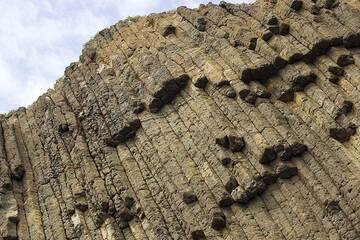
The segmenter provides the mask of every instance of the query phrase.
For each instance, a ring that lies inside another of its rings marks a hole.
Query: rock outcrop
[[[174,11],[122,21],[100,32],[86,44],[78,62],[70,64],[55,86],[30,106],[0,116],[0,237],[5,240],[84,239],[155,239],[360,239],[360,143],[357,127],[360,123],[360,6],[357,0],[259,0],[253,4],[234,4],[226,3],[202,5],[197,9],[181,7]]]

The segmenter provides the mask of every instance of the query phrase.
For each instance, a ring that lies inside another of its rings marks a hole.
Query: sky
[[[77,61],[84,44],[99,31],[129,16],[145,15],[154,12],[160,12],[174,9],[179,6],[196,7],[201,3],[206,3],[210,1],[200,0],[10,0],[0,0],[0,113],[5,113],[23,106],[28,106],[54,85],[55,81],[62,76],[65,68],[72,62]],[[250,0],[229,0],[227,2],[239,3]],[[211,1],[216,4],[220,1]]]

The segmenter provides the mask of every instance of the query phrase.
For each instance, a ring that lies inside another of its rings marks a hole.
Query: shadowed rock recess
[[[360,239],[360,139],[356,129],[360,122],[360,14],[359,1],[317,0],[258,0],[255,4],[241,5],[227,3],[200,5],[198,9],[179,8],[173,11],[122,21],[100,32],[86,44],[78,62],[72,63],[55,86],[31,105],[0,117],[0,237],[5,240],[82,239],[102,240],[167,239],[268,239]]]

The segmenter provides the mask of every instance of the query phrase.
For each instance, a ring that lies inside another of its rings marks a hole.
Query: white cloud
[[[54,84],[55,80],[61,77],[66,66],[73,61],[78,60],[83,44],[100,30],[128,16],[141,15],[173,9],[183,4],[189,7],[195,7],[205,1],[193,0],[90,0],[85,1],[71,0],[14,0],[10,1],[0,0],[0,8],[3,12],[0,16],[0,113],[31,104],[39,96]],[[232,2],[241,2],[241,0],[235,0]]]

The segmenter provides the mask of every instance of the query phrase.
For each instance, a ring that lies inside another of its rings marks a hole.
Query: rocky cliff
[[[239,5],[225,3],[202,5],[197,9],[181,7],[174,11],[122,21],[100,32],[86,44],[78,62],[72,63],[55,86],[29,107],[1,116],[0,143],[0,235],[4,240],[25,239],[103,239],[228,239],[360,239],[360,137],[356,129],[360,122],[360,14],[358,1],[318,0],[258,0],[255,4]]]

